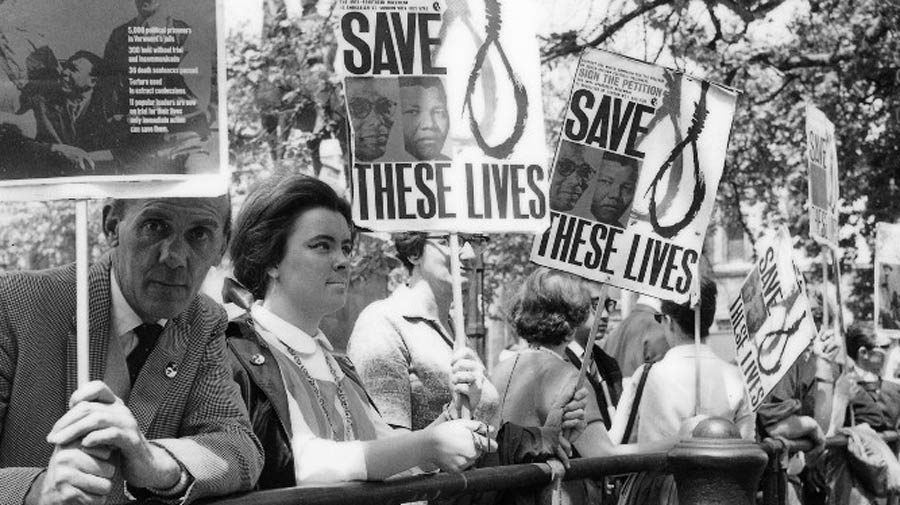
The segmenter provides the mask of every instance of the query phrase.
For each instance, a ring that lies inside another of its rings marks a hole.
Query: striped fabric
[[[224,366],[225,346],[223,335],[226,323],[224,310],[202,294],[168,324],[161,338],[172,344],[158,347],[151,353],[126,401],[146,437],[168,450],[195,478],[185,497],[185,501],[250,489],[258,477],[262,465],[261,446],[253,434],[237,387]],[[0,504],[20,505],[34,478],[47,464],[54,448],[44,440],[53,425],[67,410],[67,400],[76,387],[75,320],[75,264],[43,271],[0,274],[0,454]],[[107,255],[90,268],[90,379],[102,379],[105,370],[111,300],[109,287],[111,258]],[[179,369],[175,378],[168,378],[164,368],[174,361]],[[108,503],[125,502],[125,496],[115,496]]]

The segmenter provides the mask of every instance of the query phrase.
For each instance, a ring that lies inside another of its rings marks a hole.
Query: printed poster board
[[[223,11],[216,0],[169,0],[165,2],[126,2],[119,0],[93,0],[89,2],[60,2],[53,0],[0,2],[0,200],[164,196],[213,196],[225,193],[229,181],[224,129],[224,82],[223,39],[217,37]]]
[[[876,224],[875,257],[875,268],[874,319],[876,331],[900,339],[900,224],[892,224],[880,222]]]
[[[736,352],[736,361],[741,371],[754,412],[800,355],[811,344],[816,332],[802,278],[794,264],[792,241],[786,228],[782,227],[776,231],[763,236],[756,242],[757,263],[743,283],[740,293],[730,304],[729,313],[735,340]]]
[[[344,88],[351,131],[353,218],[359,226],[377,231],[431,230],[473,232],[535,232],[547,226],[548,155],[545,148],[539,55],[529,1],[501,2],[497,0],[337,0],[338,37],[337,71],[344,76]]]
[[[807,162],[809,182],[809,199],[810,235],[836,250],[838,241],[838,203],[839,193],[835,127],[821,111],[811,104],[807,104],[806,116]]]
[[[737,97],[737,91],[666,68],[599,50],[586,50],[580,58],[555,158],[549,197],[551,226],[534,240],[531,257],[533,262],[659,298],[681,303],[689,301],[698,276],[700,255],[724,163]]]

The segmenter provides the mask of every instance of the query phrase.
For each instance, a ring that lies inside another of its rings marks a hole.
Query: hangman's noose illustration
[[[512,67],[499,40],[500,31],[502,22],[500,0],[485,0],[485,15],[487,19],[486,36],[476,55],[474,65],[468,79],[464,107],[468,109],[470,128],[479,146],[485,154],[495,158],[505,158],[510,155],[524,132],[528,109],[528,100],[527,91]],[[494,146],[489,145],[482,134],[480,126],[475,116],[471,99],[482,68],[487,57],[487,53],[491,45],[495,45],[513,88],[513,93],[516,105],[516,120],[511,134],[502,142]]]
[[[704,128],[708,112],[706,105],[706,98],[710,84],[704,81],[701,85],[700,97],[694,112],[691,125],[688,129],[684,139],[677,143],[666,160],[658,170],[646,192],[651,194],[649,211],[651,223],[655,232],[665,238],[671,238],[677,234],[693,221],[700,209],[706,194],[706,184],[699,163],[698,150],[696,142]],[[671,168],[674,161],[681,155],[687,144],[691,145],[693,160],[694,174],[696,182],[691,203],[682,219],[671,225],[662,225],[657,215],[657,194],[658,186],[663,177]]]
[[[783,328],[769,332],[763,337],[763,344],[759,346],[761,351],[766,350],[768,354],[783,341],[777,361],[770,367],[765,366],[761,356],[758,360],[760,371],[768,375],[774,374],[779,371],[782,365],[782,360],[787,348],[787,339],[792,335],[798,331],[806,316],[806,312],[803,312],[798,319],[787,328]]]

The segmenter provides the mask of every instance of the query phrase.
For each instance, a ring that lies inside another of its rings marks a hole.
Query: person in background
[[[501,421],[525,425],[540,425],[544,423],[557,396],[578,380],[579,370],[567,361],[565,354],[566,346],[574,337],[575,330],[587,319],[592,299],[586,285],[570,274],[541,267],[527,277],[514,299],[509,318],[519,336],[529,343],[529,348],[498,364],[491,377],[492,382],[500,387],[499,393],[501,400],[499,415]],[[612,447],[603,423],[603,418],[594,394],[589,396],[585,414],[585,428],[583,433],[571,441],[577,455],[587,457],[609,454]],[[572,503],[594,503],[598,489],[588,480],[563,484]]]
[[[253,433],[236,384],[230,378],[225,365],[225,310],[198,291],[209,269],[220,261],[230,232],[230,205],[227,197],[114,200],[103,208],[103,228],[112,250],[90,267],[90,382],[76,388],[76,264],[43,271],[4,273],[0,278],[0,397],[0,504],[121,503],[134,499],[179,503],[251,489],[262,468],[261,446]]]
[[[298,175],[264,180],[250,193],[238,216],[230,250],[236,280],[256,298],[249,311],[229,324],[228,339],[233,371],[249,409],[253,427],[265,446],[266,463],[259,486],[265,488],[356,480],[379,480],[411,469],[457,471],[470,467],[481,455],[496,450],[496,442],[490,439],[487,425],[478,421],[454,419],[457,403],[466,397],[476,405],[481,395],[480,383],[468,380],[481,366],[464,355],[455,359],[448,381],[459,393],[429,425],[413,433],[392,430],[377,411],[349,360],[335,353],[328,337],[318,328],[323,318],[343,307],[348,289],[353,235],[350,206],[323,181]]]
[[[580,369],[591,330],[595,321],[595,317],[599,317],[598,328],[592,353],[592,366],[590,372],[586,376],[596,394],[596,399],[602,415],[604,424],[607,429],[611,428],[616,406],[622,393],[622,373],[615,359],[604,352],[600,345],[607,331],[609,315],[614,312],[617,305],[617,300],[611,296],[603,296],[601,284],[589,281],[584,281],[590,294],[591,306],[587,320],[576,329],[574,337],[568,344],[565,350],[566,357],[576,368]]]
[[[628,315],[600,344],[601,348],[618,362],[623,377],[630,378],[641,364],[659,361],[669,349],[663,325],[657,321],[657,317],[660,313],[660,300],[642,294],[637,300],[634,307]]]
[[[717,287],[712,278],[702,276],[700,280],[700,346],[695,345],[695,311],[688,306],[663,300],[661,307],[663,315],[659,317],[670,348],[660,362],[641,365],[623,393],[610,434],[615,443],[653,443],[676,442],[683,433],[689,433],[700,419],[707,417],[721,417],[733,422],[744,439],[754,439],[754,418],[739,369],[719,358],[705,342],[715,318]],[[659,472],[643,472],[633,475],[625,485],[620,503],[632,504],[678,504],[673,476]],[[697,360],[700,364],[700,382],[699,399],[697,393]]]
[[[465,380],[482,390],[481,400],[470,405],[475,417],[489,422],[493,419],[498,399],[495,387],[485,379],[483,366],[472,349],[454,352],[454,337],[449,315],[452,302],[449,237],[445,234],[432,234],[421,232],[404,232],[393,236],[398,257],[410,273],[408,285],[398,287],[388,298],[373,302],[360,313],[348,342],[347,354],[356,365],[363,382],[385,420],[393,427],[417,431],[427,426],[445,411],[454,394],[454,387],[450,379],[454,362],[477,363],[476,367],[465,373]],[[485,238],[461,235],[461,262],[481,253]]]

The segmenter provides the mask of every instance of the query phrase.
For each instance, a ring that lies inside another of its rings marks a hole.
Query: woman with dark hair
[[[580,325],[586,320],[591,309],[591,294],[584,282],[570,274],[542,267],[533,272],[524,282],[515,298],[508,317],[518,335],[528,343],[529,347],[497,365],[491,377],[492,382],[498,386],[500,399],[499,416],[501,421],[524,425],[540,425],[544,423],[557,396],[577,381],[580,370],[567,360],[565,350]],[[585,413],[585,428],[582,434],[572,434],[571,442],[578,455],[585,457],[608,455],[612,449],[594,393],[589,395]],[[573,503],[592,503],[594,490],[589,481],[565,483],[565,488]]]
[[[689,434],[702,418],[719,417],[732,421],[742,438],[752,440],[754,435],[755,418],[746,395],[742,377],[737,367],[720,359],[706,343],[715,316],[717,288],[713,279],[705,275],[701,267],[698,331],[702,342],[698,347],[694,339],[696,314],[691,307],[667,301],[661,303],[662,314],[657,318],[663,326],[670,348],[660,362],[643,364],[636,370],[631,382],[623,392],[610,433],[615,443],[673,443]],[[619,504],[677,505],[678,499],[672,475],[660,472],[642,472],[631,476],[625,485]],[[700,386],[698,399],[697,378],[698,368],[700,373]]]
[[[494,450],[497,444],[488,437],[488,428],[478,421],[450,420],[452,413],[443,414],[422,430],[412,433],[395,432],[382,420],[348,360],[334,353],[327,336],[318,328],[323,318],[341,308],[345,302],[353,237],[350,206],[322,181],[300,175],[266,180],[251,192],[237,218],[230,250],[236,279],[256,298],[249,312],[231,322],[227,331],[233,370],[247,404],[254,429],[264,446],[267,460],[258,487],[267,488],[352,480],[377,480],[414,468],[459,471],[471,465],[480,455]],[[479,386],[470,384],[462,391],[477,398]]]
[[[398,256],[410,274],[407,285],[398,287],[388,298],[374,302],[364,309],[357,320],[348,343],[348,355],[357,366],[363,382],[387,422],[395,428],[415,430],[425,427],[444,412],[454,396],[454,392],[464,392],[469,385],[481,390],[481,396],[469,395],[475,418],[491,421],[493,417],[497,400],[496,389],[484,378],[484,367],[470,348],[454,353],[454,337],[449,319],[452,297],[452,284],[448,235],[419,232],[396,233],[393,237]],[[481,251],[484,239],[461,234],[461,261],[473,258]],[[463,381],[455,387],[450,379],[453,372]]]

